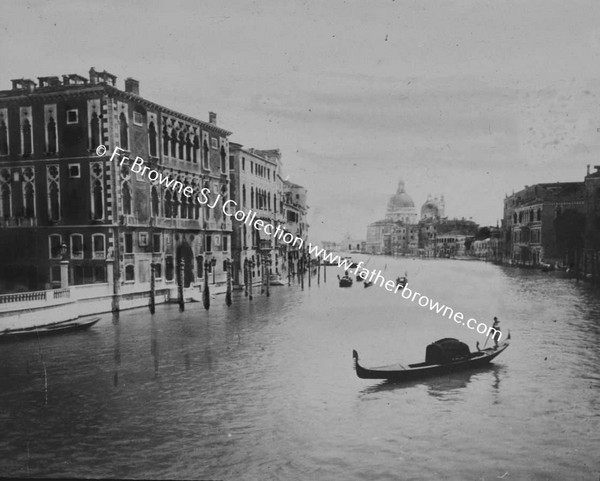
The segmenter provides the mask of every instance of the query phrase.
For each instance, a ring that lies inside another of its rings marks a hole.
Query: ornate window
[[[60,220],[60,184],[59,169],[58,165],[48,165],[46,169],[47,181],[48,205],[48,214],[49,220],[54,221]]]
[[[98,116],[95,111],[91,113],[90,128],[90,150],[95,150],[100,143],[100,124]]]
[[[203,168],[208,170],[210,169],[209,162],[209,149],[208,144],[206,140],[204,140],[203,145],[202,162]]]
[[[96,163],[92,163],[90,167],[90,182],[92,187],[91,192],[91,217],[96,220],[103,219],[104,215],[104,198],[103,175],[103,170],[102,163],[98,162]]]
[[[29,156],[32,152],[32,134],[31,125],[29,119],[25,118],[22,124],[22,152],[23,156]]]
[[[177,156],[177,133],[174,127],[171,130],[171,137],[170,135],[171,143],[171,157],[176,158]]]
[[[119,116],[119,123],[120,143],[120,147],[125,150],[129,150],[128,129],[128,125],[126,116],[123,111]]]
[[[164,125],[163,128],[162,132],[163,148],[163,155],[168,157],[169,153],[169,140],[170,138],[168,130],[166,125]]]
[[[132,200],[131,187],[129,181],[124,181],[122,184],[122,203],[123,203],[122,207],[124,215],[131,215],[132,211]]]
[[[193,157],[193,163],[197,163],[198,158],[197,160],[198,151],[200,147],[200,141],[198,135],[195,135],[193,141],[193,151],[192,149]]]
[[[153,157],[157,157],[157,134],[154,122],[150,122],[148,129],[149,151],[150,156]]]
[[[155,217],[160,216],[160,201],[157,187],[156,186],[152,186],[151,191],[151,215]]]
[[[226,172],[227,167],[226,162],[226,154],[225,150],[222,145],[220,152],[220,161],[221,173],[225,174]]]
[[[186,138],[185,134],[182,129],[179,134],[179,143],[178,158],[182,160],[185,160],[185,154],[184,150],[186,146]]]
[[[165,192],[164,199],[164,216],[171,219],[172,215],[171,196],[171,192],[172,191],[168,190]]]

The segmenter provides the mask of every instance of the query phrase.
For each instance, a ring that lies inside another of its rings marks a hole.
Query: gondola
[[[396,280],[396,284],[402,286],[399,288],[403,289],[406,285],[408,282],[406,275],[405,276],[399,277]]]
[[[18,329],[8,329],[0,332],[0,341],[8,341],[40,337],[45,336],[61,334],[71,332],[87,329],[91,327],[98,322],[101,318],[94,318],[89,320],[73,320],[61,322],[43,326]]]
[[[339,283],[339,287],[351,287],[353,283],[351,276],[345,275],[344,276],[340,278],[338,275]]]
[[[426,352],[426,362],[410,364],[406,368],[400,364],[371,368],[366,368],[360,365],[357,351],[353,349],[353,356],[355,368],[358,377],[364,379],[382,379],[399,382],[416,380],[427,377],[446,374],[480,367],[488,364],[509,346],[510,332],[505,342],[497,346],[470,353],[467,345],[455,339],[445,338],[428,345]]]

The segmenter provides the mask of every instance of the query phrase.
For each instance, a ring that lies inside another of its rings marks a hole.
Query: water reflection
[[[360,394],[370,394],[401,389],[410,389],[416,387],[426,387],[427,391],[429,395],[442,400],[448,399],[450,394],[454,394],[458,391],[467,387],[474,377],[484,373],[492,373],[494,381],[492,386],[495,390],[499,390],[501,367],[491,363],[490,365],[477,368],[471,370],[453,373],[443,376],[434,376],[420,380],[408,381],[397,381],[385,380],[376,385],[370,386],[362,390]]]
[[[113,312],[112,322],[114,334],[114,347],[113,362],[114,360],[113,369],[113,386],[116,387],[118,386],[119,378],[119,367],[121,364],[121,356],[120,343],[121,329],[119,321],[119,312]]]
[[[158,376],[159,368],[159,349],[158,334],[158,330],[155,318],[155,316],[151,316],[151,346],[150,350],[153,357],[154,371],[154,376],[155,380]]]

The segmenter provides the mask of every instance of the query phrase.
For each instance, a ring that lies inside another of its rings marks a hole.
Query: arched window
[[[60,212],[59,189],[57,182],[51,182],[49,189],[49,206],[50,220],[56,221],[60,219]]]
[[[103,219],[103,189],[102,184],[100,180],[95,180],[93,187],[93,213],[94,219]]]
[[[164,216],[171,219],[172,215],[171,196],[171,193],[168,189],[165,193],[164,198]]]
[[[134,281],[135,279],[135,274],[134,265],[129,264],[125,266],[125,281]]]
[[[198,135],[196,135],[194,136],[193,145],[193,163],[197,163],[197,156],[198,150],[200,147],[200,143]]]
[[[127,120],[125,115],[122,111],[119,117],[120,127],[120,146],[122,149],[129,150],[128,135],[128,125]]]
[[[176,158],[177,154],[177,133],[174,127],[171,131],[171,157]]]
[[[519,223],[522,223],[523,221],[523,213],[521,210],[518,215]]]
[[[190,137],[188,135],[186,142],[186,155],[185,157],[187,161],[191,162],[192,160],[192,153],[193,145]]]
[[[155,122],[150,122],[148,129],[149,145],[149,152],[151,157],[157,157],[157,149],[156,140],[157,136],[156,129],[154,123]]]
[[[132,203],[131,188],[128,182],[123,182],[122,187],[123,215],[130,215],[132,210]]]
[[[181,200],[181,218],[185,219],[188,218],[188,204],[187,200],[188,200],[186,196],[180,194]]]
[[[55,154],[57,149],[56,148],[57,143],[56,128],[56,124],[53,118],[54,117],[50,117],[47,125],[47,129],[48,145],[47,150],[48,154]],[[97,145],[92,147],[94,150]]]
[[[4,120],[0,120],[0,155],[8,155],[8,143],[7,128],[6,124]]]
[[[24,213],[26,218],[32,218],[35,216],[34,197],[34,189],[33,184],[28,182],[25,186],[24,191]]]
[[[7,184],[3,184],[1,188],[1,199],[2,217],[7,218],[11,217],[11,193],[10,188]]]
[[[226,154],[225,150],[223,146],[221,146],[220,153],[220,159],[221,173],[226,173]]]
[[[203,154],[202,156],[203,168],[208,169],[209,169],[209,148],[207,143],[206,140],[203,143]]]
[[[31,125],[28,119],[25,118],[22,125],[23,139],[23,155],[30,155],[32,150],[31,149],[32,136],[31,135]]]
[[[183,131],[181,131],[179,135],[179,147],[178,158],[182,160],[185,160],[184,154],[185,144],[186,144],[185,135]]]
[[[172,213],[172,217],[177,218],[175,217],[180,217],[180,210],[179,212],[180,201],[177,193],[173,193],[173,200],[172,205],[173,203]]]
[[[166,124],[163,128],[162,132],[163,142],[163,155],[168,156],[169,154],[169,140],[170,138],[168,130],[166,126]]]
[[[152,211],[151,215],[154,216],[159,216],[160,214],[160,205],[158,191],[156,187],[157,186],[152,186],[151,193],[151,205]]]
[[[91,143],[90,145],[92,151],[100,144],[99,139],[99,133],[100,133],[98,116],[96,112],[93,112],[91,118],[90,124],[91,134]],[[50,120],[52,121],[52,117]],[[50,139],[50,132],[49,137]]]

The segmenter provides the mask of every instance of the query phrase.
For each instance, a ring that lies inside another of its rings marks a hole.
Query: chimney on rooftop
[[[130,77],[126,79],[125,80],[125,91],[137,95],[139,95],[139,81]]]
[[[590,173],[590,164],[587,164],[587,175],[591,174]]]
[[[89,71],[89,75],[90,83],[92,84],[96,84],[98,81],[98,76],[96,71],[94,67],[91,67]]]
[[[209,112],[209,123],[216,125],[217,125],[217,114],[213,112]]]
[[[29,79],[16,79],[12,80],[12,89],[15,90],[27,90],[31,92],[34,90],[36,85],[35,82]]]

